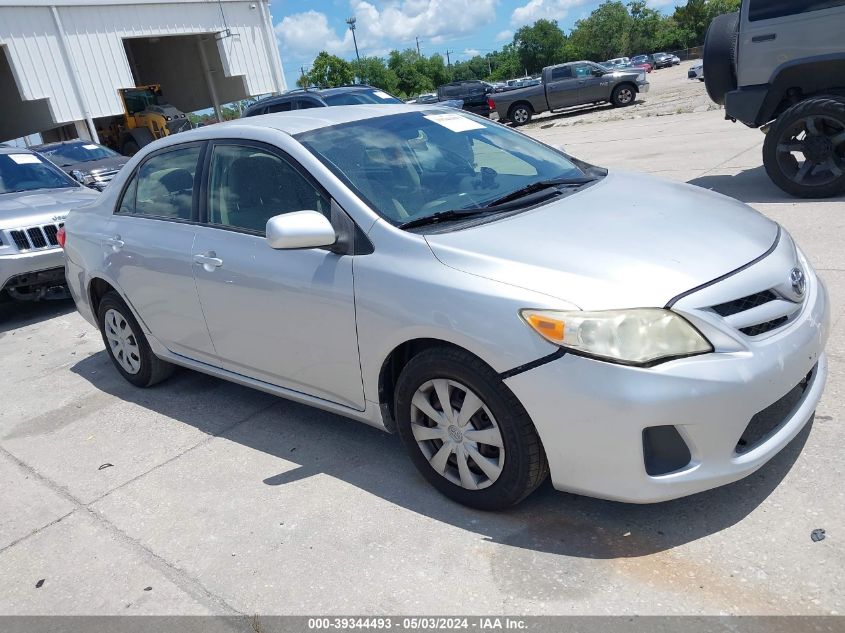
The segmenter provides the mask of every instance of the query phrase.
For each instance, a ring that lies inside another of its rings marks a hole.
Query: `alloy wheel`
[[[527,122],[528,118],[528,111],[524,108],[517,108],[514,112],[514,120],[519,124],[523,124]]]
[[[123,370],[132,375],[137,374],[141,369],[140,350],[137,339],[129,323],[121,313],[114,309],[109,309],[105,315],[105,335],[112,354]]]
[[[627,88],[622,88],[619,92],[617,98],[620,104],[627,104],[631,102],[633,98],[633,93],[631,89]]]
[[[469,490],[479,490],[490,486],[501,476],[505,458],[504,442],[498,424],[490,411],[475,392],[457,381],[445,379],[435,379],[426,382],[418,388],[411,402],[411,430],[419,448],[435,471],[456,485]]]
[[[777,145],[777,163],[783,175],[798,185],[809,187],[819,187],[827,185],[842,177],[845,172],[845,125],[835,118],[820,114],[814,114],[796,120],[783,131]]]

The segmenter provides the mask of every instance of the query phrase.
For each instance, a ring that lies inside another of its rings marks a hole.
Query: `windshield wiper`
[[[584,177],[577,177],[575,178],[561,178],[544,180],[532,183],[492,201],[486,204],[484,208],[490,208],[502,205],[538,192],[547,189],[569,186],[575,187],[584,185],[594,181],[596,178]]]
[[[478,215],[482,215],[491,212],[485,208],[472,208],[470,209],[465,209],[441,211],[431,215],[413,219],[399,225],[399,228],[405,229],[439,223],[440,222],[456,220]]]

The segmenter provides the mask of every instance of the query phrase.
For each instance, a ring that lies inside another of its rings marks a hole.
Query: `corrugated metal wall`
[[[220,33],[224,28],[218,1],[165,2],[154,4],[141,1],[116,4],[94,3],[84,6],[67,4],[58,0],[56,10],[65,31],[69,57],[93,118],[121,114],[122,110],[117,89],[135,85],[123,43],[124,38]],[[41,6],[9,6],[9,0],[0,1],[0,46],[5,46],[22,98],[26,100],[47,98],[56,124],[83,119],[84,115],[73,88],[73,68],[69,68],[62,53],[62,42],[50,7],[44,2],[15,1],[17,5],[36,4]],[[217,44],[226,77],[243,75],[250,95],[275,92],[274,65],[279,63],[274,41],[268,53],[266,31],[259,2],[225,0],[222,4],[230,36],[221,38]]]

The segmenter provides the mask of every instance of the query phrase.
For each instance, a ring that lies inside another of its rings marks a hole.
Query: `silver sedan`
[[[448,497],[478,508],[497,509],[520,502],[549,476],[557,489],[630,502],[658,502],[739,480],[762,466],[788,443],[810,419],[825,385],[828,302],[824,286],[787,232],[746,205],[702,189],[594,167],[494,122],[438,106],[381,105],[323,109],[255,117],[174,135],[139,151],[94,204],[73,211],[66,222],[67,279],[81,314],[99,329],[116,369],[133,384],[146,388],[168,377],[176,364],[321,408],[400,434],[413,462],[427,480]]]

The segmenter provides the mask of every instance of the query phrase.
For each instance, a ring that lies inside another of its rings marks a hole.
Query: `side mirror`
[[[280,250],[316,248],[333,245],[337,241],[337,236],[331,222],[320,212],[309,210],[305,210],[278,215],[270,218],[266,225],[266,241],[271,248]]]
[[[592,75],[596,77],[600,77],[604,75],[605,73],[604,71],[597,69],[595,69],[592,71]]]

